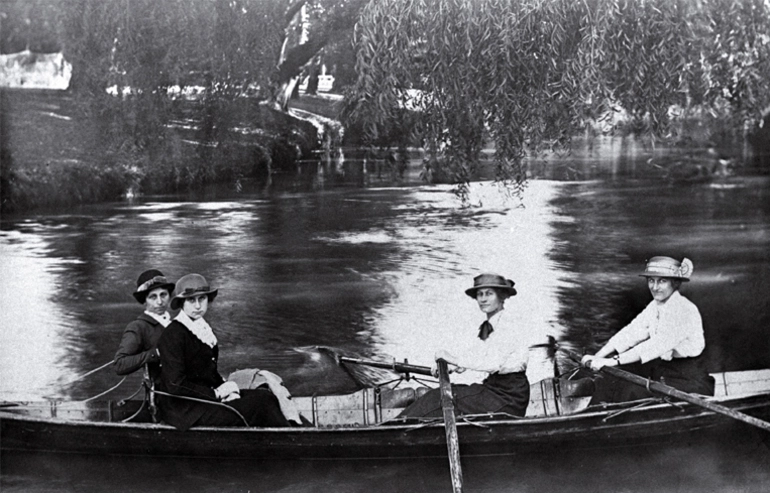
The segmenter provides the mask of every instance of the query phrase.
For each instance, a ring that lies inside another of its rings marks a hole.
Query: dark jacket
[[[174,321],[164,330],[157,345],[161,356],[161,371],[157,389],[168,393],[213,401],[217,401],[214,390],[225,381],[217,371],[218,346],[210,347],[202,342],[180,322]],[[169,424],[184,430],[191,426],[211,407],[207,404],[160,395],[157,401],[162,419]]]
[[[156,377],[159,373],[160,359],[156,350],[157,344],[164,329],[163,325],[145,313],[142,313],[137,319],[129,323],[124,331],[115,359],[114,368],[118,375],[128,375],[147,363],[152,377]]]

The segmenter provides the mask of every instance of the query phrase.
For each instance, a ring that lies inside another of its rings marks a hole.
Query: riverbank
[[[4,89],[0,93],[0,134],[2,138],[0,165],[0,205],[3,213],[25,211],[121,200],[141,195],[165,194],[195,191],[212,184],[226,184],[238,190],[244,180],[268,182],[271,174],[283,165],[310,155],[319,144],[317,124],[272,110],[256,101],[246,100],[235,109],[208,106],[202,101],[179,100],[171,102],[171,119],[160,126],[160,134],[152,135],[153,149],[129,137],[132,132],[113,128],[117,120],[107,115],[95,115],[68,91]],[[138,125],[134,106],[116,100],[110,111],[125,111],[124,126]]]
[[[414,182],[420,180],[423,152],[413,148],[406,156],[375,149],[332,149],[340,135],[324,143],[318,139],[325,123],[337,119],[341,106],[341,97],[332,95],[306,96],[291,101],[296,114],[321,115],[315,122],[302,121],[292,116],[272,111],[256,102],[247,101],[237,109],[237,114],[227,113],[228,135],[223,137],[216,125],[205,122],[209,109],[199,103],[179,102],[174,119],[162,126],[163,133],[152,138],[157,147],[149,150],[133,142],[112,142],[105,130],[105,119],[83,113],[83,108],[68,91],[18,90],[0,90],[0,124],[2,140],[0,163],[0,210],[4,213],[75,206],[79,204],[118,201],[143,195],[195,192],[216,183],[239,191],[246,182],[260,186],[274,184],[298,174],[307,174],[312,187],[333,185],[340,182],[328,179],[335,174],[360,185]],[[587,136],[576,138],[570,154],[549,154],[527,161],[528,177],[571,181],[615,177],[654,177],[673,182],[699,182],[757,171],[739,167],[738,161],[697,144],[692,148],[648,147],[631,137]],[[494,149],[486,149],[476,180],[493,176],[492,156]]]

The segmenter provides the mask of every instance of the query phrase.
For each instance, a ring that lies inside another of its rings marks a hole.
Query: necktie
[[[492,325],[489,321],[485,321],[480,325],[478,337],[483,341],[486,340],[493,331],[494,330]]]

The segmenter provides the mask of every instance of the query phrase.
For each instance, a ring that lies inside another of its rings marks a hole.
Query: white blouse
[[[501,310],[489,319],[494,330],[484,342],[477,337],[478,331],[472,331],[473,338],[466,341],[463,347],[454,347],[448,351],[456,357],[455,365],[468,369],[490,373],[498,373],[505,374],[526,371],[529,353],[529,335],[524,329],[516,327],[511,323],[510,317],[506,317],[505,310]]]
[[[654,300],[629,324],[621,330],[608,341],[607,346],[618,352],[637,355],[643,364],[658,358],[669,361],[674,358],[692,357],[699,356],[705,348],[705,342],[701,316],[696,306],[676,290],[665,302],[661,303]]]

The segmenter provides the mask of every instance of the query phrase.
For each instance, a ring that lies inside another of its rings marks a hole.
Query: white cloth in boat
[[[175,319],[181,323],[202,342],[212,348],[217,345],[217,339],[213,332],[212,328],[209,325],[202,317],[195,320],[191,319],[182,309]]]
[[[282,412],[287,420],[302,424],[299,412],[294,402],[290,393],[283,383],[281,377],[269,371],[254,368],[248,369],[238,370],[230,374],[227,380],[235,382],[240,389],[255,389],[263,385],[267,385],[270,390],[276,397],[278,401]]]
[[[477,331],[467,331],[467,337],[460,341],[453,341],[453,346],[447,351],[456,357],[454,363],[463,368],[482,372],[506,374],[526,371],[528,362],[530,341],[530,337],[525,328],[518,327],[512,323],[512,317],[502,309],[488,320],[494,329],[485,341],[478,338]]]
[[[149,311],[145,311],[144,313],[160,323],[164,328],[168,326],[171,322],[171,318],[169,312],[164,312],[162,316],[155,313]]]
[[[701,316],[696,305],[676,291],[664,302],[652,301],[632,322],[622,329],[607,342],[607,346],[620,353],[634,354],[639,357],[643,364],[657,358],[669,361],[675,358],[695,357],[700,355],[705,347],[705,342]]]

